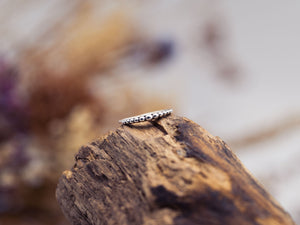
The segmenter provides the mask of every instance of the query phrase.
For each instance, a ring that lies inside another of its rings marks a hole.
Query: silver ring
[[[159,118],[166,116],[172,113],[173,110],[171,109],[167,109],[169,110],[162,110],[151,112],[148,113],[135,116],[122,119],[123,120],[119,120],[119,123],[125,124],[129,124],[141,122],[146,121],[152,121]]]

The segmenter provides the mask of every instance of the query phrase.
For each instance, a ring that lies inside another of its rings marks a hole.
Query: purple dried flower
[[[16,80],[17,74],[15,69],[7,64],[4,60],[0,58],[0,109],[3,110],[8,110],[12,106],[14,105],[14,101],[13,97],[14,93],[14,89],[16,88]]]
[[[25,125],[26,119],[24,106],[17,92],[18,78],[18,73],[16,68],[3,59],[3,57],[0,57],[0,140],[7,137],[11,135],[15,132],[25,132]]]

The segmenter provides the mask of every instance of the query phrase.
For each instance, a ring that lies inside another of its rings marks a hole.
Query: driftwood
[[[185,118],[174,115],[155,121],[122,126],[115,131],[81,148],[76,156],[76,162],[72,170],[64,172],[57,187],[56,197],[65,215],[73,225],[97,224],[146,225],[159,225],[176,224],[181,225],[204,224],[212,224],[255,225],[264,224],[273,225],[294,224],[290,216],[250,174],[226,144],[219,138],[213,136],[197,124]]]

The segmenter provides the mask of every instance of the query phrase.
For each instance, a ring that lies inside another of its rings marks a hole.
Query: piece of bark
[[[172,115],[152,122],[146,122],[123,126],[103,137],[81,148],[76,156],[76,162],[72,170],[64,172],[59,182],[56,193],[57,199],[65,215],[73,225],[99,224],[146,225],[161,225],[174,224],[181,225],[204,224],[214,224],[253,225],[266,224],[271,225],[294,224],[290,216],[282,208],[250,174],[226,144],[219,138],[213,136],[197,124],[185,118]]]

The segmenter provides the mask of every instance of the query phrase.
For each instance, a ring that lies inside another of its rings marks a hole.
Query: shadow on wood
[[[250,174],[226,144],[219,138],[213,136],[197,124],[185,118],[172,115],[153,122],[145,122],[127,126],[122,126],[115,131],[81,148],[76,156],[76,162],[72,170],[64,172],[57,187],[56,197],[65,215],[73,225],[102,224],[139,225],[159,225],[176,224],[180,225],[213,224],[253,225],[266,224],[270,225],[294,224],[290,216],[282,208]]]

